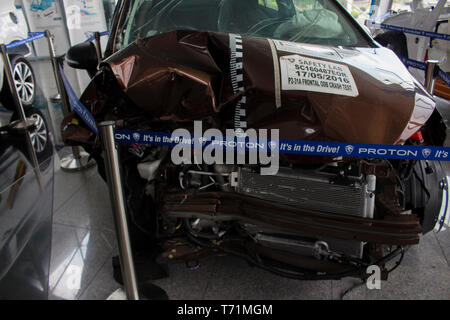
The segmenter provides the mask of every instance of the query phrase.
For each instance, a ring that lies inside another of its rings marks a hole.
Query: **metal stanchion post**
[[[14,102],[16,106],[16,110],[18,114],[20,120],[15,127],[18,131],[24,132],[28,151],[30,158],[38,183],[42,188],[42,178],[35,150],[33,146],[30,134],[30,130],[34,130],[35,126],[33,121],[28,121],[25,114],[22,103],[18,94],[14,83],[14,79],[12,73],[12,68],[10,60],[8,55],[6,46],[4,44],[0,44],[0,48],[2,57],[4,64],[4,68],[6,79],[8,83]]]
[[[115,222],[119,246],[119,254],[125,291],[129,300],[138,300],[139,296],[129,236],[126,215],[125,203],[120,172],[119,156],[116,147],[114,135],[115,126],[114,122],[101,122],[99,126],[100,132],[100,136],[104,152],[104,160],[112,205],[113,207]]]
[[[100,32],[96,32],[94,33],[95,41],[95,46],[97,54],[98,60],[98,64],[100,64],[102,60],[102,55],[101,40],[101,36]]]
[[[62,100],[62,105],[63,115],[66,116],[70,112],[71,108],[68,99],[60,73],[59,68],[59,64],[60,62],[56,56],[56,54],[51,33],[47,30],[45,31],[45,35],[48,41],[48,46],[53,70],[56,82],[57,88]],[[73,153],[61,159],[61,168],[66,171],[80,171],[91,167],[95,165],[95,163],[93,160],[89,160],[89,156],[86,152],[82,152],[78,146],[74,147],[71,147]]]
[[[426,62],[425,81],[424,85],[427,90],[430,94],[433,94],[434,90],[436,77],[438,76],[439,69],[438,65],[440,61],[434,60],[427,60]]]

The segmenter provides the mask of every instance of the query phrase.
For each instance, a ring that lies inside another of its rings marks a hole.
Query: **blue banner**
[[[446,85],[450,87],[450,76],[445,72],[441,69],[439,69],[439,74],[438,72],[439,77],[443,80]]]
[[[12,42],[6,45],[6,49],[9,49],[20,46],[38,39],[45,37],[45,33],[43,32],[30,32],[29,35],[30,36],[26,39]]]
[[[95,40],[95,36],[94,32],[91,33],[93,34],[86,39],[88,40],[85,40],[85,42],[89,42]],[[110,34],[110,31],[109,30],[105,30],[107,31],[100,32],[100,36],[105,36]]]
[[[98,134],[98,130],[95,119],[91,113],[81,102],[78,98],[70,84],[63,70],[61,65],[59,65],[59,68],[62,79],[72,108],[86,124],[97,136]]]
[[[401,60],[407,67],[411,67],[425,71],[426,69],[426,64],[427,63],[400,56],[399,57]],[[450,86],[450,78],[448,74],[446,72],[439,68],[438,74],[439,76],[444,82],[447,86]]]
[[[399,56],[399,57],[404,64],[408,67],[411,67],[425,71],[426,69],[426,63],[424,62],[417,61],[412,59],[401,56]]]
[[[277,144],[269,140],[267,146],[260,143],[252,143],[248,140],[242,146],[249,151],[265,151],[278,152],[282,154],[290,154],[358,158],[371,158],[390,159],[444,161],[450,161],[450,147],[417,146],[405,145],[391,145],[369,144],[330,142],[294,140],[280,140]],[[202,137],[199,138],[195,137],[187,139],[172,139],[171,133],[134,131],[128,130],[116,130],[115,135],[115,139],[117,143],[139,144],[150,145],[173,146],[181,144],[195,146],[196,139],[201,139],[199,141],[203,149],[212,144],[221,146],[224,148],[237,149],[236,142],[236,138],[232,138],[223,140],[213,140]]]
[[[426,37],[450,41],[450,35],[446,34],[439,33],[427,31],[416,29],[397,26],[385,24],[381,23],[382,24],[371,22],[372,26],[377,28],[377,27],[382,29],[396,31],[411,34],[413,34],[417,36],[421,36]]]

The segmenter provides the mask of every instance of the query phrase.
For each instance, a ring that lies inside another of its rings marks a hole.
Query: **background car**
[[[8,53],[12,67],[12,73],[16,89],[25,111],[27,117],[35,120],[37,124],[35,131],[31,133],[31,139],[37,155],[41,160],[49,157],[52,152],[53,145],[50,141],[49,128],[47,121],[41,110],[33,105],[37,98],[38,88],[36,81],[35,73],[31,64],[26,58],[32,54],[29,44],[25,44],[20,46],[8,49]],[[16,41],[28,38],[28,27],[22,11],[18,5],[22,2],[20,1],[8,0],[0,1],[0,43],[7,44]],[[10,121],[19,119],[15,105],[4,71],[3,59],[0,59],[0,67],[2,71],[0,74],[0,102],[3,107],[13,112]]]
[[[450,52],[450,45],[449,41],[417,36],[413,34],[405,33],[397,31],[389,31],[377,29],[372,29],[376,41],[394,51],[397,55],[420,61],[425,61],[428,59],[438,60],[440,68],[446,72],[450,72],[450,62],[449,58]],[[449,2],[446,0],[439,0],[432,6],[418,7],[414,8],[410,11],[391,12],[385,19],[377,22],[385,24],[440,33],[445,34],[449,34],[450,30],[449,22],[450,12]],[[422,84],[424,80],[424,72],[410,67],[410,71]]]
[[[36,91],[35,87],[36,80],[32,66],[25,58],[31,54],[30,47],[26,44],[8,50],[11,63],[13,69],[12,71],[17,91],[24,106],[31,106],[34,101]],[[0,43],[7,44],[16,41],[28,38],[28,27],[25,18],[21,9],[16,8],[14,0],[2,0],[0,3]],[[5,80],[4,72],[0,72],[0,102],[7,108],[11,109],[14,105],[9,87]],[[0,67],[3,71],[3,60],[0,58]]]

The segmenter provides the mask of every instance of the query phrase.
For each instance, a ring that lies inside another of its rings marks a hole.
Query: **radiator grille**
[[[355,181],[354,186],[330,184],[330,175],[318,173],[309,174],[302,171],[296,171],[291,169],[281,168],[278,174],[273,176],[263,176],[246,168],[240,170],[238,187],[237,191],[247,195],[299,208],[309,209],[324,212],[356,216],[364,216],[364,205],[365,185],[360,181]]]

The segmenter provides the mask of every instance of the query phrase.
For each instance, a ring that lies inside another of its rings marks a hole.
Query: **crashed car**
[[[194,121],[201,121],[203,129],[233,130],[241,132],[250,129],[279,129],[279,140],[320,141],[397,145],[424,145],[441,146],[445,140],[445,126],[432,98],[410,74],[393,52],[375,43],[336,0],[122,0],[117,5],[112,29],[104,60],[98,69],[95,46],[89,42],[70,48],[66,58],[71,67],[87,70],[93,79],[80,99],[98,121],[115,120],[118,128],[146,132],[172,132],[177,129],[194,130]],[[368,265],[379,265],[385,277],[391,269],[387,263],[402,258],[405,247],[419,243],[420,235],[432,231],[446,208],[447,181],[440,162],[387,159],[321,156],[280,153],[276,174],[262,175],[265,164],[199,164],[194,161],[176,164],[171,160],[171,145],[136,144],[119,145],[133,250],[137,252],[152,251],[151,258],[160,263],[175,261],[193,262],[208,256],[225,253],[246,259],[250,264],[285,277],[300,279],[338,279],[346,276],[365,277]],[[99,139],[74,112],[62,122],[64,141],[70,145],[81,145],[95,158],[102,176],[105,171]]]

